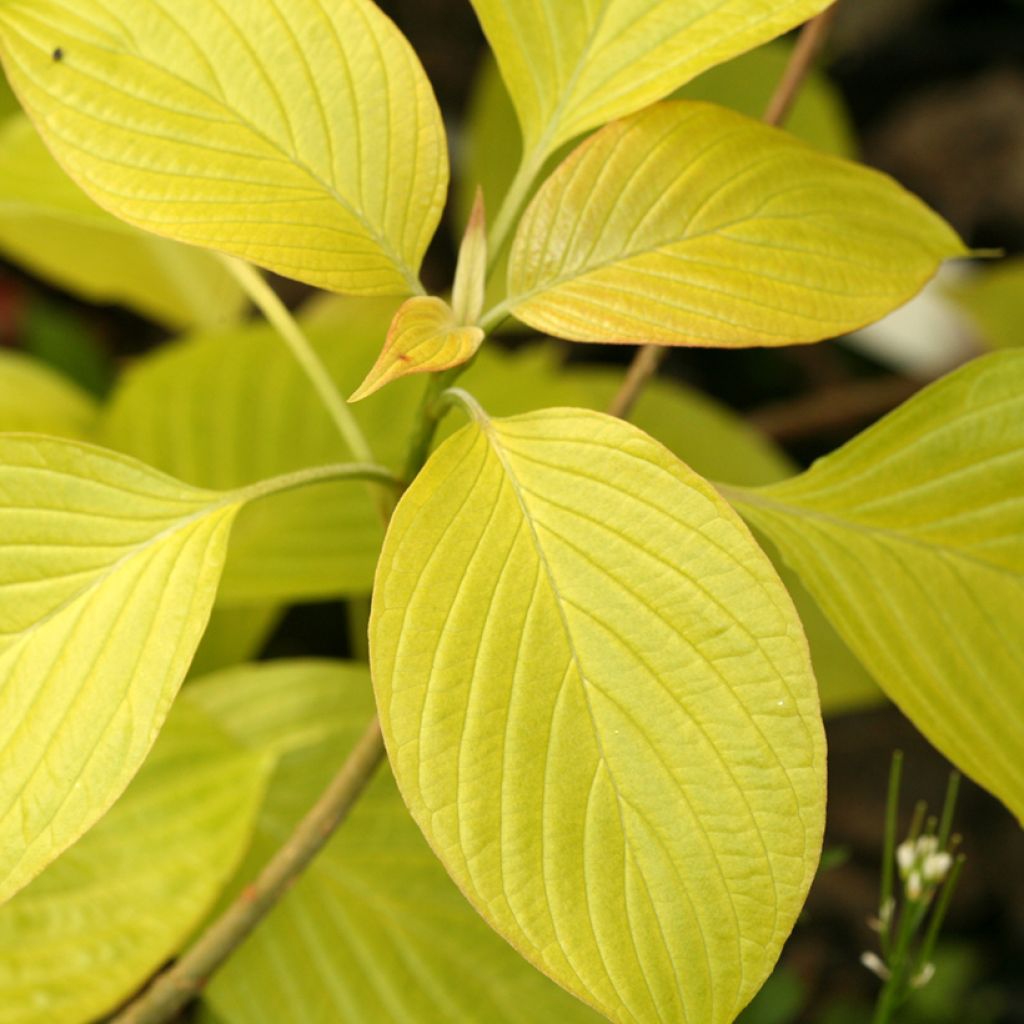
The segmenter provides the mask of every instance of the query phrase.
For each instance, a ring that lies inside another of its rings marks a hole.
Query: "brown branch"
[[[830,386],[807,396],[792,401],[775,403],[761,407],[748,416],[747,420],[761,432],[779,442],[798,440],[824,431],[859,425],[889,412],[919,390],[922,384],[897,376],[886,376],[854,381],[847,384]]]
[[[384,759],[384,747],[379,721],[375,716],[359,740],[341,769],[283,846],[273,856],[253,883],[246,887],[227,910],[209,926],[195,943],[176,963],[161,974],[131,1003],[111,1020],[110,1024],[162,1024],[170,1020],[198,994],[209,979],[273,907],[340,826]]]
[[[801,31],[785,71],[762,117],[763,122],[775,127],[784,123],[820,51],[828,31],[836,15],[839,4],[835,3],[806,24]]]
[[[819,51],[836,12],[838,4],[834,4],[804,25],[784,73],[761,119],[766,123],[775,127],[784,121],[797,97]],[[662,350],[662,346],[650,344],[638,348],[626,377],[608,409],[609,414],[627,418],[647,383],[656,372],[663,356],[654,354]]]

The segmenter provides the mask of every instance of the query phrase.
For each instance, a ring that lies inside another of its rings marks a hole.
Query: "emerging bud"
[[[912,987],[917,988],[923,988],[931,981],[935,974],[935,965],[931,961],[923,965],[921,969],[911,980]]]
[[[934,884],[941,882],[949,872],[953,862],[951,853],[942,851],[929,854],[925,859],[922,868],[925,880]]]
[[[908,898],[912,901],[916,901],[920,900],[923,894],[924,888],[922,877],[919,871],[913,870],[909,875],[906,881],[906,893]]]

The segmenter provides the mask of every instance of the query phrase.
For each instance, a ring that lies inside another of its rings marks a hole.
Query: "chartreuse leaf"
[[[105,444],[128,453],[196,486],[228,490],[283,473],[329,462],[345,455],[335,427],[320,405],[308,381],[274,331],[259,325],[197,336],[165,348],[139,361],[123,376],[101,420],[97,437]],[[243,510],[236,526],[218,600],[226,605],[261,604],[369,593],[383,529],[367,489],[343,483],[324,483],[295,492],[277,495]],[[341,318],[337,323],[307,331],[344,394],[354,389],[379,351],[392,312],[375,301],[367,312]],[[411,429],[416,400],[412,395],[403,409],[364,403],[355,409],[380,458],[403,441]]]
[[[365,475],[362,468],[334,466],[219,494],[187,486],[125,456],[78,443],[28,435],[4,435],[0,443],[0,903],[12,895],[90,827],[120,795],[148,753],[189,664],[208,617],[222,569],[231,524],[241,505],[269,493],[326,476]]]
[[[95,400],[72,382],[37,360],[8,350],[0,349],[0,432],[27,431],[67,437],[84,437],[89,431],[98,415]]]
[[[135,225],[175,239],[237,255],[275,271],[325,288],[362,294],[418,292],[417,269],[441,213],[447,184],[447,158],[442,122],[429,84],[409,44],[370,0],[281,0],[267,4],[225,4],[192,0],[7,0],[0,7],[0,49],[11,84],[65,170],[104,208]]]
[[[185,942],[236,867],[250,840],[267,775],[267,759],[235,742],[184,697],[175,706],[153,750],[131,785],[102,821],[0,910],[0,1024],[87,1024],[115,1008]]]
[[[372,672],[383,729],[396,778],[412,814],[454,879],[489,923],[539,968],[614,1021],[730,1022],[766,978],[799,911],[818,860],[824,807],[824,745],[815,683],[797,614],[768,560],[714,489],[636,427],[584,410],[549,410],[493,422],[475,408],[474,421],[440,447],[405,494],[392,520],[379,566],[370,630]]]
[[[485,336],[481,328],[474,326],[460,326],[449,304],[439,298],[431,296],[416,296],[406,301],[396,313],[380,356],[360,386],[348,400],[355,402],[367,397],[394,380],[413,374],[446,370],[465,363],[475,355]]]
[[[885,175],[813,150],[785,133],[716,106],[672,100],[610,125],[578,147],[541,189],[522,218],[509,260],[509,299],[488,317],[491,324],[509,311],[536,329],[574,340],[605,342],[637,341],[731,347],[809,342],[840,334],[878,318],[913,295],[933,275],[942,259],[965,252],[953,231],[939,217]]]
[[[472,0],[516,107],[528,151],[537,151],[541,159],[563,143],[587,130],[636,111],[664,97],[702,71],[785,32],[827,7],[827,0],[792,0],[766,5],[758,0],[583,0],[577,3],[544,0],[522,3],[515,0]]]
[[[67,177],[44,146],[29,120],[20,113],[0,126],[0,251],[48,280],[94,302],[120,302],[175,329],[235,320],[245,307],[245,297],[232,278],[213,255],[139,231],[100,209]]]
[[[946,756],[1024,818],[1024,687],[1020,670],[1024,660],[1024,358],[1024,352],[1007,352],[979,359],[922,392],[879,423],[795,479],[765,488],[727,492],[746,517],[774,540],[844,638],[890,696]]]
[[[412,822],[385,766],[339,831],[277,907],[213,979],[204,997],[222,1024],[295,1024],[386,1021],[523,1024],[597,1024],[598,1016],[538,973],[489,929],[454,886]],[[335,772],[374,711],[366,666],[326,662],[280,662],[240,668],[193,684],[187,694],[236,737],[278,758],[265,807],[260,814],[255,841],[236,882],[244,885],[286,838]]]

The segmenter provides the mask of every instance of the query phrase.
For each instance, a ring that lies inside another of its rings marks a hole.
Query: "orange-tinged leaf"
[[[349,400],[353,402],[363,399],[392,381],[411,374],[446,370],[466,362],[474,356],[485,336],[484,331],[477,326],[459,326],[451,307],[441,299],[430,296],[419,296],[408,300],[399,308],[392,322],[384,348],[370,373]]]

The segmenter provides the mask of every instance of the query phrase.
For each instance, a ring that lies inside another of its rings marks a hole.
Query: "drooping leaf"
[[[115,1008],[184,943],[235,869],[251,838],[266,779],[267,758],[241,747],[184,698],[174,708],[151,754],[130,786],[102,821],[0,910],[0,1023],[12,1024],[87,1024]]]
[[[133,455],[196,486],[229,489],[292,470],[337,460],[345,454],[337,432],[290,353],[270,328],[255,326],[194,337],[163,349],[140,361],[125,374],[100,422],[99,437],[103,443]],[[361,486],[329,483],[269,498],[244,510],[235,528],[219,600],[230,605],[290,601],[369,592],[382,531],[370,494]],[[390,312],[375,302],[367,314],[310,330],[310,336],[344,394],[352,391],[381,347]],[[416,398],[400,411],[367,402],[354,408],[381,459],[389,454],[377,442],[394,437],[391,447],[399,447],[411,428]]]
[[[716,106],[672,100],[606,127],[576,149],[539,191],[520,224],[510,257],[509,298],[503,308],[536,329],[572,340],[725,346],[778,345],[821,340],[869,323],[907,300],[934,274],[943,258],[964,254],[961,242],[940,218],[885,175],[811,149],[789,135]]]
[[[708,70],[675,93],[675,98],[716,103],[753,118],[760,118],[764,113],[792,58],[793,48],[787,41],[775,41]],[[851,124],[838,91],[823,74],[811,67],[785,120],[784,129],[816,148],[839,156],[852,157],[856,150]]]
[[[552,410],[491,422],[477,409],[473,421],[438,450],[397,506],[381,558],[371,620],[371,663],[382,724],[396,778],[415,819],[457,883],[487,920],[533,963],[614,1021],[730,1022],[767,977],[805,896],[820,850],[824,792],[824,750],[817,694],[799,620],[770,563],[713,488],[635,427],[584,410]]]
[[[348,400],[355,402],[367,397],[394,380],[414,374],[439,371],[463,364],[473,357],[484,340],[484,331],[475,326],[460,326],[450,306],[439,298],[431,296],[416,296],[406,301],[396,313],[380,356],[362,383]]]
[[[85,437],[97,417],[97,407],[91,397],[68,380],[38,361],[15,352],[0,349],[0,431],[7,432],[28,431],[73,438]]]
[[[229,529],[242,499],[189,488],[127,458],[87,446],[26,435],[8,435],[0,440],[0,903],[25,884],[96,821],[123,791],[152,745],[205,626],[222,567]]]
[[[292,477],[264,481],[243,490],[219,493],[192,488],[128,457],[80,443],[30,435],[7,434],[0,437],[0,904],[23,886],[98,820],[121,794],[149,752],[188,667],[210,613],[233,520],[243,504],[314,479],[366,476],[362,468],[334,464]]]
[[[1024,352],[1007,352],[977,360],[922,392],[873,427],[795,479],[765,488],[728,492],[745,516],[774,540],[844,638],[890,696],[945,756],[1024,818],[1024,681],[1024,382]]]
[[[61,170],[26,117],[18,113],[0,127],[0,251],[42,277],[90,301],[122,303],[174,329],[231,322],[239,316],[245,304],[244,294],[213,255],[137,230],[100,209]]]
[[[561,144],[587,130],[636,111],[664,97],[702,71],[777,36],[826,8],[828,0],[793,0],[767,5],[754,0],[583,0],[579,3],[550,0],[522,3],[511,0],[472,0],[515,104],[528,151],[537,150],[542,159]]]
[[[222,1024],[315,1024],[339,1021],[443,1021],[447,1024],[479,1024],[482,1020],[510,1024],[597,1024],[597,1016],[535,971],[486,926],[453,885],[415,827],[385,767],[354,808],[350,818],[281,903],[210,984],[205,998]],[[196,683],[187,693],[236,737],[279,758],[250,855],[237,877],[244,885],[316,799],[374,712],[367,667],[332,662],[283,662],[237,669]]]
[[[278,0],[274,3],[225,5],[204,0],[92,0],[6,0],[0,7],[0,48],[9,79],[46,141],[69,174],[103,207],[139,227],[182,241],[240,256],[272,270],[322,287],[359,294],[393,294],[418,290],[417,269],[440,215],[448,180],[444,130],[430,86],[413,51],[392,23],[368,0]]]
[[[189,671],[190,677],[198,677],[255,659],[281,620],[285,609],[276,604],[253,604],[239,606],[223,605],[214,607],[205,632],[193,658]]]

